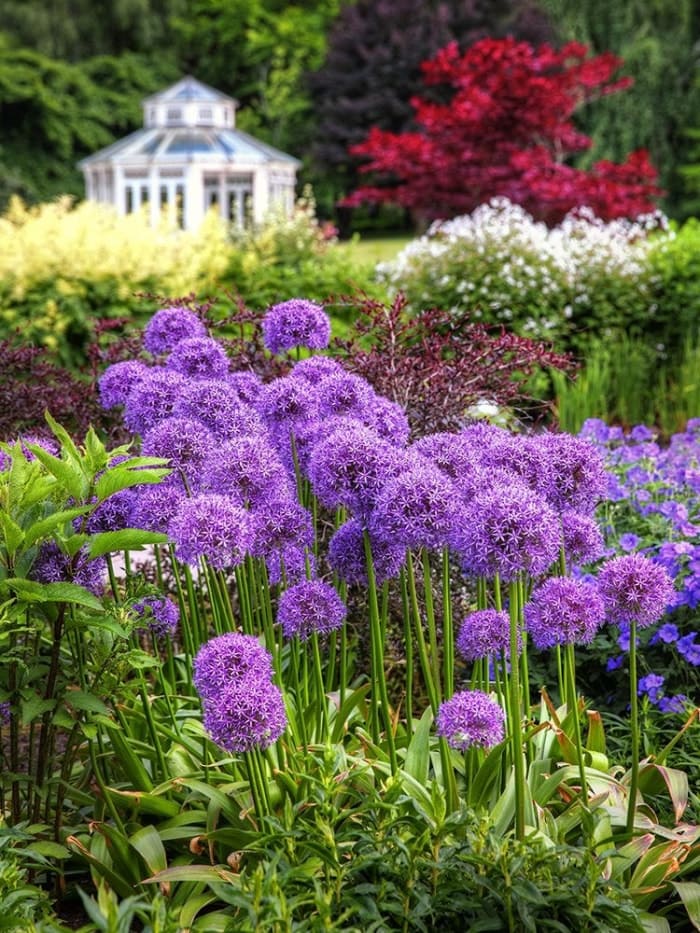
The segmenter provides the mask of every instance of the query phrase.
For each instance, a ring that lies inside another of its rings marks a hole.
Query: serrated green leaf
[[[25,545],[28,547],[50,534],[62,525],[90,511],[91,506],[84,506],[59,511],[32,524],[25,532]]]
[[[144,545],[164,543],[168,542],[168,535],[136,529],[123,529],[119,531],[104,532],[91,537],[89,545],[89,557],[94,558],[110,553],[128,550],[140,550]]]
[[[2,528],[5,545],[5,549],[9,557],[13,558],[18,549],[24,544],[25,534],[21,528],[11,517],[7,512],[2,511],[0,514],[0,522]]]
[[[61,484],[68,494],[78,501],[83,500],[88,490],[88,481],[81,469],[63,460],[52,455],[37,444],[26,443],[27,449],[31,450],[37,459],[57,481]]]
[[[20,704],[20,718],[23,725],[27,725],[55,707],[55,700],[44,699],[37,695],[34,695],[26,699],[23,699]]]
[[[117,492],[138,485],[157,484],[170,473],[170,469],[164,467],[156,468],[130,469],[127,464],[121,463],[116,467],[106,470],[97,481],[95,489],[98,501],[101,502]]]
[[[39,583],[21,578],[8,578],[2,583],[16,594],[18,598],[25,602],[34,603],[68,603],[80,605],[97,610],[103,610],[102,603],[88,590],[76,584],[70,583]]]

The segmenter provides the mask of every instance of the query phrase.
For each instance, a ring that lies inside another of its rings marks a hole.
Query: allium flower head
[[[503,709],[488,695],[480,691],[471,690],[457,692],[451,698],[440,705],[436,719],[436,731],[439,736],[445,738],[449,746],[463,752],[471,746],[487,748],[493,747],[503,741],[505,732]]]
[[[332,374],[345,372],[344,368],[341,363],[329,356],[315,355],[299,361],[293,366],[292,375],[296,378],[301,378],[315,386],[319,381],[325,377]]]
[[[598,585],[603,598],[608,619],[615,624],[628,623],[635,620],[640,627],[650,626],[661,618],[674,597],[673,582],[663,567],[640,554],[630,554],[609,560],[602,566],[598,575]]]
[[[144,331],[144,348],[154,355],[170,352],[176,344],[185,339],[195,337],[203,337],[207,335],[206,327],[193,312],[183,307],[173,306],[156,312],[147,325]]]
[[[567,577],[551,577],[533,591],[524,611],[527,630],[535,646],[539,649],[544,649],[557,645],[590,643],[605,619],[605,611],[602,599],[595,586],[578,579]]]
[[[132,487],[118,491],[102,501],[88,518],[86,523],[87,531],[91,534],[120,530],[131,527],[131,518],[134,504],[137,494]],[[83,521],[79,518],[78,523]]]
[[[230,361],[223,347],[214,339],[207,337],[192,337],[182,340],[174,346],[168,357],[166,364],[167,369],[181,374],[192,379],[223,379],[228,375]]]
[[[495,485],[478,492],[466,507],[463,518],[455,530],[452,543],[461,560],[465,572],[474,576],[493,577],[498,573],[503,581],[511,581],[521,572],[526,572],[533,578],[545,573],[558,557],[561,540],[560,522],[556,514],[542,498],[521,484],[517,483]]]
[[[106,564],[103,558],[90,559],[86,548],[82,548],[73,562],[59,547],[54,541],[46,541],[40,545],[39,550],[31,570],[31,579],[41,583],[71,582],[83,587],[98,596],[102,594],[104,587],[106,575]]]
[[[173,412],[176,416],[191,419],[196,419],[203,423],[218,440],[228,440],[245,434],[262,433],[266,430],[261,418],[251,405],[242,401],[235,387],[230,384],[230,380],[214,379],[191,381],[183,389],[174,405]]]
[[[36,459],[35,455],[26,444],[32,444],[37,446],[54,456],[59,456],[59,446],[54,438],[42,435],[26,433],[19,436],[17,440],[20,444],[22,452],[27,460],[31,462]]]
[[[346,582],[367,585],[368,581],[363,528],[361,522],[356,519],[351,518],[338,528],[331,538],[328,547],[328,560],[331,567]],[[377,584],[381,584],[387,580],[397,576],[406,559],[406,548],[398,542],[383,535],[376,527],[368,529],[375,579]]]
[[[417,459],[409,466],[387,481],[377,497],[371,523],[385,535],[399,542],[407,548],[440,547],[446,544],[451,538],[455,522],[459,520],[458,499],[454,485],[444,473],[430,463]]]
[[[130,526],[141,529],[162,533],[167,533],[170,522],[179,509],[182,501],[185,497],[185,492],[179,480],[174,481],[170,478],[164,482],[157,484],[144,486],[135,491],[130,518]]]
[[[493,609],[485,609],[472,612],[464,620],[460,628],[455,642],[457,650],[464,659],[470,661],[481,659],[489,655],[508,654],[509,650],[510,626],[509,616],[506,612]]]
[[[226,685],[217,696],[206,701],[204,707],[203,724],[214,743],[230,753],[246,753],[256,748],[265,749],[281,737],[287,725],[285,705],[281,691],[275,684],[261,677],[249,676],[243,680]]]
[[[585,564],[593,562],[603,555],[605,548],[604,540],[597,522],[589,516],[572,510],[567,510],[561,514],[563,543],[566,560],[571,564]]]
[[[272,430],[282,428],[288,433],[299,424],[315,418],[317,410],[316,388],[306,381],[288,375],[274,380],[263,387],[258,403],[258,409]]]
[[[349,416],[362,420],[371,415],[375,394],[371,386],[362,378],[354,374],[342,370],[323,377],[317,385],[318,411],[321,417],[344,416]]]
[[[259,377],[253,372],[242,370],[227,374],[226,381],[235,392],[239,400],[247,405],[253,405],[259,397],[262,389],[263,384]]]
[[[277,621],[282,627],[284,637],[288,639],[297,636],[303,641],[307,640],[313,633],[326,634],[341,627],[347,615],[347,608],[334,588],[320,580],[305,580],[285,590],[279,599]]]
[[[252,535],[248,513],[242,508],[232,503],[227,497],[215,494],[200,494],[190,498],[184,498],[170,523],[168,532],[175,545],[177,559],[195,566],[200,558],[206,558],[216,570],[232,567],[242,562],[251,544]]]
[[[99,378],[98,384],[100,403],[104,409],[108,409],[125,404],[131,389],[148,371],[148,367],[142,362],[135,360],[126,360],[109,365]]]
[[[130,390],[126,400],[124,412],[124,423],[129,430],[137,434],[143,434],[162,420],[172,415],[179,395],[188,382],[181,374],[158,367],[149,369],[142,379],[135,383]]]
[[[292,299],[271,307],[263,318],[262,325],[264,344],[271,353],[276,354],[301,346],[313,349],[322,349],[328,346],[331,333],[330,319],[321,306],[305,299]]]
[[[292,493],[290,477],[276,451],[264,435],[248,435],[212,448],[203,465],[201,476],[201,489],[230,496],[240,504],[261,505],[268,497],[279,499]]]
[[[478,462],[478,455],[473,442],[469,437],[461,433],[438,432],[421,437],[411,446],[410,450],[431,461],[451,479],[459,482],[462,477],[473,472]]]
[[[548,468],[539,487],[541,491],[552,505],[561,512],[570,509],[591,514],[600,500],[604,498],[607,488],[607,477],[602,457],[593,445],[586,440],[567,434],[544,433],[532,441],[540,446],[548,463]]]
[[[148,597],[133,603],[133,611],[142,616],[146,627],[155,637],[165,637],[174,634],[178,626],[180,616],[178,607],[171,599],[164,597]]]
[[[172,416],[161,421],[145,433],[142,440],[142,455],[160,457],[168,460],[168,466],[182,474],[191,487],[196,487],[204,461],[214,445],[214,437],[202,422],[194,419]]]
[[[257,556],[266,556],[275,551],[284,551],[291,547],[302,550],[306,547],[310,547],[313,541],[313,522],[311,514],[290,494],[276,497],[271,496],[263,501],[251,513],[251,552]]]
[[[214,637],[201,646],[193,662],[193,683],[200,696],[206,701],[215,700],[226,687],[251,678],[269,680],[273,672],[271,655],[260,643],[256,637],[236,632],[232,632]]]
[[[308,468],[308,474],[314,492],[321,503],[331,508],[345,506],[358,516],[367,517],[372,510],[377,496],[387,481],[398,472],[405,460],[400,451],[380,438],[376,432],[360,423],[349,419],[320,439],[311,452]]]
[[[385,397],[375,394],[371,406],[364,416],[364,421],[380,435],[384,440],[397,447],[403,448],[408,442],[410,435],[410,425],[404,409],[398,404]]]

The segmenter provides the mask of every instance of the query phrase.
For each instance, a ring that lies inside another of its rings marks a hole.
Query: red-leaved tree
[[[638,215],[655,209],[654,199],[662,193],[656,185],[657,174],[644,150],[633,151],[623,164],[599,161],[587,172],[566,163],[570,157],[590,149],[592,139],[577,130],[572,119],[576,110],[590,100],[625,89],[632,80],[614,77],[622,61],[610,53],[588,58],[588,47],[572,42],[557,50],[545,44],[536,49],[527,43],[508,38],[479,40],[462,54],[453,42],[422,64],[426,86],[446,86],[454,91],[450,101],[422,98],[412,100],[418,132],[391,133],[373,127],[365,141],[350,150],[369,159],[361,171],[372,174],[375,184],[360,187],[343,202],[353,207],[365,202],[390,202],[405,206],[424,219],[445,218],[468,212],[494,196],[505,196],[547,223],[557,223],[569,210],[586,205],[603,219]]]

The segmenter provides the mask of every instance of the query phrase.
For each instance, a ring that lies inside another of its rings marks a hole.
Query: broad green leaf
[[[105,532],[97,534],[90,539],[89,546],[89,557],[94,558],[110,553],[128,550],[137,550],[146,545],[164,543],[168,542],[168,536],[164,534],[137,529],[127,529]]]
[[[96,874],[105,880],[120,897],[126,898],[133,894],[133,887],[131,883],[119,875],[107,862],[100,858],[84,845],[82,841],[75,836],[67,836],[66,843],[73,852],[85,859],[94,869]]]
[[[167,467],[135,469],[129,469],[127,463],[121,463],[116,467],[106,470],[98,479],[95,488],[98,501],[101,502],[117,492],[133,486],[158,483],[171,472]],[[160,459],[158,462],[163,463]]]
[[[108,708],[102,700],[96,696],[92,694],[76,690],[70,690],[65,693],[64,699],[65,703],[75,709],[95,713],[99,713],[105,716],[109,714]]]
[[[651,914],[644,912],[640,912],[639,917],[645,933],[672,933],[671,928],[667,920],[657,914]]]
[[[639,788],[642,793],[654,793],[665,784],[673,805],[675,820],[679,822],[687,806],[689,790],[687,772],[662,766],[652,762],[647,762],[640,767],[639,774]]]
[[[48,411],[44,411],[44,417],[56,438],[60,443],[61,447],[67,451],[73,459],[79,462],[82,458],[80,453],[71,436],[67,430],[54,419]]]
[[[406,752],[403,770],[423,785],[427,784],[430,756],[430,732],[433,719],[431,707],[427,707],[416,727]]]
[[[160,883],[172,881],[186,881],[203,882],[211,884],[224,882],[234,884],[238,883],[238,876],[223,866],[194,865],[172,866],[143,880],[142,883]]]
[[[5,551],[12,560],[17,550],[24,544],[25,534],[19,525],[4,511],[0,511],[0,522],[2,528],[5,545]]]
[[[74,465],[52,455],[37,444],[27,443],[27,448],[32,451],[36,458],[57,481],[61,484],[68,494],[78,501],[83,500],[89,489],[89,482],[81,469]]]
[[[35,853],[48,858],[59,859],[64,859],[70,857],[71,853],[69,849],[65,846],[50,840],[39,840],[30,844],[24,851],[31,853]]]
[[[180,810],[179,804],[162,796],[141,791],[122,791],[107,787],[106,793],[117,806],[132,809],[140,813],[167,819],[171,819],[179,814]]]
[[[55,701],[51,699],[44,699],[37,695],[34,695],[30,697],[22,700],[20,705],[21,713],[21,721],[23,725],[27,725],[55,707]]]
[[[588,732],[586,746],[588,751],[605,755],[606,751],[606,743],[605,732],[602,718],[599,712],[592,710],[587,710],[588,726]]]
[[[21,578],[8,578],[2,583],[16,594],[18,598],[25,602],[34,603],[70,603],[80,605],[97,610],[103,610],[102,603],[88,590],[76,584],[70,583],[39,583]]]
[[[690,882],[672,882],[673,886],[679,895],[685,907],[691,922],[696,930],[700,930],[700,883]]]
[[[167,869],[167,856],[163,843],[155,826],[150,824],[143,827],[130,837],[130,844],[142,857],[149,871],[154,874]]]
[[[91,510],[91,506],[84,506],[58,511],[32,524],[25,532],[25,542],[26,546],[30,546],[41,539],[49,535],[62,525],[86,513]]]

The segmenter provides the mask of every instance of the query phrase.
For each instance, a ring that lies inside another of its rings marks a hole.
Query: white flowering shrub
[[[560,226],[551,229],[536,221],[520,207],[500,198],[483,205],[469,215],[434,223],[424,236],[409,244],[393,262],[381,264],[376,273],[392,292],[403,291],[414,311],[435,305],[478,320],[505,325],[526,336],[550,339],[572,348],[580,348],[592,336],[619,331],[645,333],[655,314],[654,279],[648,258],[654,243],[652,232],[668,228],[664,216],[657,214],[631,221],[603,222],[585,210],[566,218]]]

